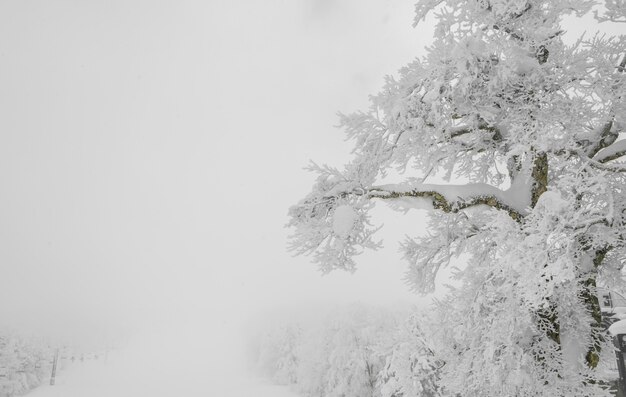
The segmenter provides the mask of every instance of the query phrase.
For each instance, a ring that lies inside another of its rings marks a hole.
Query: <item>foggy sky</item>
[[[0,325],[67,339],[104,338],[173,321],[201,321],[207,326],[236,323],[262,310],[308,304],[357,301],[382,302],[419,299],[408,292],[401,279],[405,267],[397,253],[397,240],[423,222],[423,214],[401,217],[381,208],[377,213],[392,225],[385,251],[362,256],[360,270],[354,275],[338,273],[322,277],[307,258],[293,258],[287,251],[286,209],[306,194],[314,177],[303,170],[309,159],[338,166],[347,161],[350,147],[336,125],[336,111],[349,112],[367,107],[367,95],[377,92],[385,74],[393,73],[423,50],[431,35],[425,28],[412,29],[412,1],[332,1],[82,1],[7,0],[0,2],[0,264]]]

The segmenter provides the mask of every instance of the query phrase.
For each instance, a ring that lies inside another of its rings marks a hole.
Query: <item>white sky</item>
[[[307,258],[292,258],[286,251],[286,209],[307,193],[314,177],[301,169],[310,159],[340,165],[347,161],[350,147],[336,128],[336,111],[348,112],[367,107],[367,95],[378,91],[384,75],[393,72],[412,59],[432,37],[428,29],[412,29],[413,2],[400,0],[133,1],[1,0],[0,5],[0,317],[2,325],[67,338],[101,337],[178,321],[200,321],[210,329],[216,324],[233,324],[270,308],[354,301],[385,302],[416,299],[400,281],[406,265],[399,258],[396,239],[415,231],[423,216],[404,217],[381,210],[388,226],[386,251],[363,256],[361,270],[354,275],[337,273],[322,277]]]

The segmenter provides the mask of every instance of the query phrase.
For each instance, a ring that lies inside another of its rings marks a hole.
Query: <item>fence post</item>
[[[618,334],[614,336],[613,341],[615,348],[615,352],[617,363],[618,370],[619,374],[619,378],[617,382],[617,392],[616,397],[626,396],[626,367],[625,363],[626,353],[626,334]]]
[[[54,356],[52,370],[50,381],[50,385],[53,386],[55,385],[55,381],[57,365],[59,353],[59,349],[57,348]]]

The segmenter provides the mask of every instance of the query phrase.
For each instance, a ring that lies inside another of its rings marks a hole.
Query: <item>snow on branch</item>
[[[371,188],[367,193],[368,197],[389,200],[404,198],[420,198],[429,200],[433,208],[449,213],[457,212],[474,206],[483,205],[505,211],[515,220],[520,221],[526,212],[525,200],[520,200],[518,185],[513,189],[505,191],[484,183],[461,185],[445,185],[423,184],[409,188],[396,185],[386,185]]]
[[[420,1],[416,3],[415,8],[415,15],[413,25],[414,27],[418,25],[419,21],[423,21],[429,13],[443,2],[443,0],[429,0],[427,1]]]
[[[392,205],[412,208],[433,209],[452,214],[474,207],[485,206],[503,211],[512,219],[520,223],[528,212],[530,200],[530,190],[527,180],[520,175],[506,191],[487,184],[479,183],[460,185],[413,184],[372,186],[367,188],[355,182],[327,174],[325,178],[321,178],[313,192],[298,204],[290,208],[289,214],[291,218],[288,225],[296,229],[292,236],[290,249],[298,254],[311,254],[324,273],[337,269],[355,271],[354,256],[361,253],[363,249],[378,249],[382,244],[372,238],[378,229],[370,224],[368,213],[373,205],[372,199],[384,200]]]
[[[605,22],[607,21],[621,23],[626,23],[626,0],[605,0],[605,11],[601,16],[596,10],[594,13],[596,19],[601,22]]]
[[[597,141],[588,150],[588,156],[592,158],[600,151],[614,143],[618,135],[617,133],[612,132],[613,122],[612,120],[602,125],[602,126],[593,132],[597,137]]]
[[[593,159],[601,163],[605,163],[619,158],[626,155],[626,140],[622,140],[615,142],[611,145],[599,151]]]
[[[449,130],[450,137],[453,138],[474,132],[477,130],[486,131],[493,133],[493,140],[502,140],[502,134],[498,128],[488,124],[484,122],[482,122],[475,128],[465,126],[453,128]]]

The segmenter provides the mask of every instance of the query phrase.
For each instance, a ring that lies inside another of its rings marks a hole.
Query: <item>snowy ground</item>
[[[118,356],[113,359],[109,358],[106,363],[102,360],[75,364],[60,373],[55,386],[45,385],[29,393],[27,397],[169,397],[173,396],[190,397],[200,396],[207,397],[296,397],[286,387],[276,386],[267,384],[262,381],[242,376],[222,377],[214,373],[202,373],[201,369],[184,373],[178,372],[171,372],[166,368],[143,367],[136,365],[131,361],[127,361],[127,357]]]
[[[99,362],[90,362],[83,364],[77,364],[62,373],[55,386],[45,385],[32,391],[27,397],[167,397],[175,396],[188,397],[196,396],[215,397],[296,397],[285,387],[270,385],[252,379],[240,378],[228,379],[228,384],[222,379],[210,376],[176,378],[177,373],[166,376],[157,372],[151,376],[133,371],[126,373],[120,372],[121,368]]]
[[[209,337],[205,334],[176,332],[167,334],[155,334],[137,339],[126,348],[111,353],[105,358],[83,362],[77,361],[60,372],[55,386],[45,385],[29,393],[27,397],[169,397],[173,396],[192,397],[296,397],[285,387],[271,385],[261,380],[250,377],[245,372],[237,354],[229,344]]]

